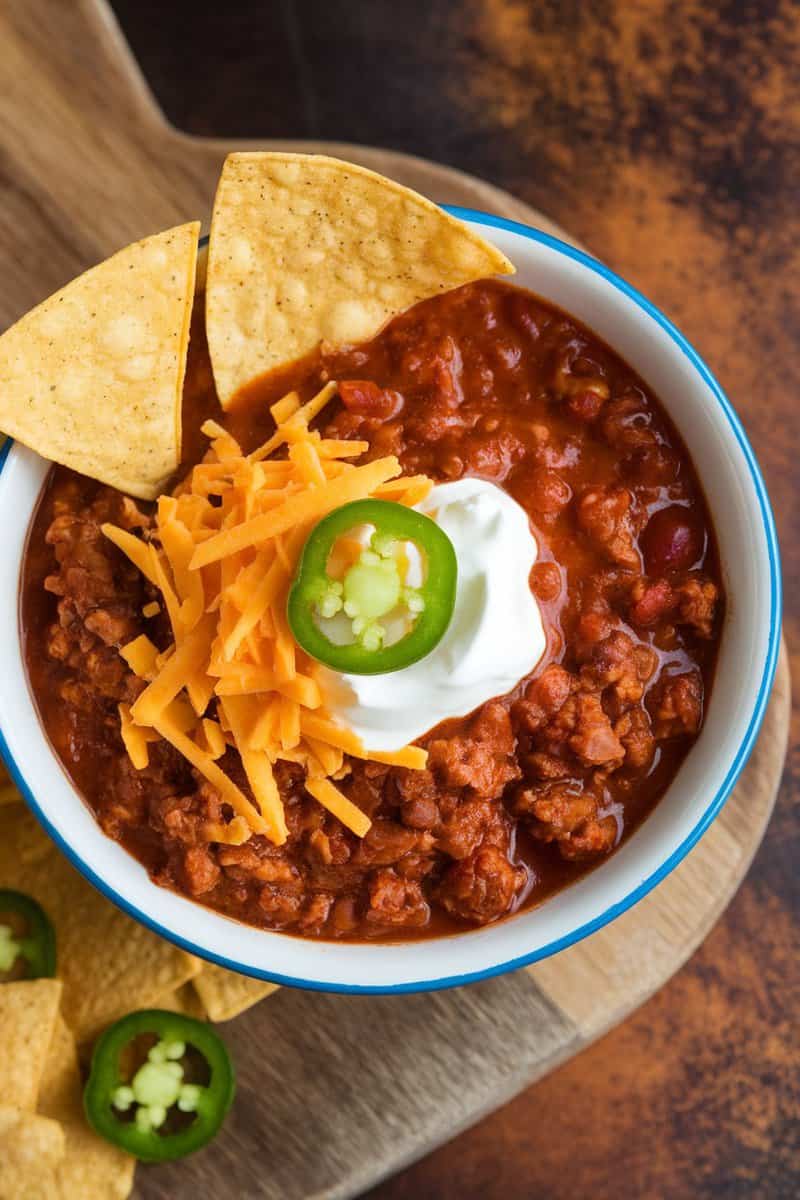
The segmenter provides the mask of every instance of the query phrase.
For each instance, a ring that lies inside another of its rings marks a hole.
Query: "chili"
[[[274,376],[254,381],[223,414],[214,396],[200,298],[193,317],[183,408],[185,468],[201,459],[208,443],[199,426],[212,416],[249,452],[275,432],[269,406],[292,389],[307,401],[329,380],[338,380],[340,399],[317,420],[323,437],[369,442],[368,456],[397,455],[405,475],[427,474],[439,482],[474,476],[498,483],[525,508],[540,551],[529,578],[548,636],[539,666],[512,691],[427,733],[428,771],[409,771],[351,758],[337,786],[373,823],[364,839],[351,834],[304,789],[304,769],[280,758],[273,767],[290,834],[279,849],[256,836],[240,847],[209,842],[207,828],[219,819],[219,797],[177,755],[162,747],[145,773],[134,770],[118,737],[118,703],[133,704],[145,684],[129,671],[118,649],[143,632],[163,651],[172,638],[167,612],[145,617],[155,595],[100,532],[106,520],[148,535],[150,509],[62,468],[54,468],[31,529],[23,573],[22,619],[31,687],[52,744],[104,830],[146,866],[155,882],[253,926],[311,937],[382,941],[462,932],[545,901],[613,853],[656,807],[697,737],[711,691],[726,607],[716,541],[700,478],[678,431],[646,382],[589,328],[545,301],[501,281],[484,281],[429,300],[396,318],[368,345],[322,351]],[[230,749],[226,770],[239,768]]]

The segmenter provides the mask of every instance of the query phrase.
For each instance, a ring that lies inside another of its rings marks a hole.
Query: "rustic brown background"
[[[800,6],[787,0],[231,0],[226,5],[183,0],[114,0],[115,10],[169,119],[190,133],[229,137],[338,139],[383,145],[441,160],[493,180],[548,213],[665,308],[706,356],[741,413],[766,472],[780,528],[788,588],[786,629],[794,666],[800,668],[800,517],[793,501],[800,470],[800,311]],[[798,716],[795,712],[793,750],[775,818],[745,886],[700,953],[660,994],[622,1027],[470,1132],[371,1193],[371,1200],[463,1197],[622,1200],[796,1197],[800,1189],[800,1048],[791,1035],[800,1007],[796,922],[800,901],[797,866]]]

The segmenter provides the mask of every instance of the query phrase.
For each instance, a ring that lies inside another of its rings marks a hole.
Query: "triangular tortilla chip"
[[[96,1036],[100,1030],[132,1009],[151,1007],[164,992],[179,987],[199,971],[200,961],[129,918],[100,894],[68,863],[24,806],[0,807],[0,886],[20,891],[37,899],[52,922],[57,938],[59,976],[63,983],[61,1011],[80,1044]],[[11,986],[33,988],[34,983],[0,985],[0,1001]],[[0,1027],[0,1060],[3,1047]]]
[[[24,1112],[15,1107],[0,1102],[0,1200],[45,1200],[61,1196],[55,1173],[59,1162],[63,1159],[65,1144],[64,1133],[59,1123],[49,1118]]]
[[[0,985],[0,1102],[28,1111],[35,1110],[41,1077],[47,1057],[59,1008],[62,986],[59,980],[43,978],[35,980],[11,982]]]
[[[126,1200],[132,1190],[135,1164],[132,1157],[99,1137],[86,1121],[83,1108],[83,1091],[74,1038],[60,1015],[56,1021],[53,1037],[41,1082],[38,1111],[40,1115],[59,1121],[66,1139],[64,1156],[54,1169],[58,1189],[52,1193],[61,1200]]]
[[[207,1013],[191,980],[176,989],[172,989],[159,996],[153,1007],[183,1014],[203,1021],[207,1019]]]
[[[389,319],[421,300],[480,278],[515,271],[509,260],[470,229],[415,192],[362,167],[320,155],[244,152],[227,156],[216,194],[210,239],[206,294],[207,333],[216,386],[223,407],[228,407],[237,391],[257,376],[303,357],[324,340],[338,346],[362,342],[376,335]]]
[[[0,337],[0,429],[50,459],[143,499],[155,498],[180,461],[182,390],[192,309],[199,223],[195,221],[136,242],[83,274],[29,312]]]
[[[192,981],[192,985],[196,990],[206,1010],[209,1019],[213,1022],[227,1021],[245,1011],[279,988],[276,984],[243,976],[213,964],[206,963]]]

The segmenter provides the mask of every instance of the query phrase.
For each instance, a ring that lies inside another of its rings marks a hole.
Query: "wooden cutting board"
[[[273,1200],[316,1200],[351,1197],[441,1143],[589,1044],[643,1002],[679,968],[708,932],[743,879],[770,815],[786,749],[790,679],[784,650],[759,744],[723,814],[680,867],[637,907],[586,941],[530,969],[456,991],[420,996],[352,998],[282,990],[224,1028],[239,1067],[240,1093],[225,1131],[211,1148],[178,1165],[137,1170],[137,1200],[182,1200],[202,1196]],[[220,164],[231,144],[186,137],[170,127],[157,108],[103,0],[3,0],[0,17],[0,328],[87,266],[135,238],[192,217],[207,219]],[[311,149],[339,155],[386,173],[439,201],[481,208],[559,232],[546,218],[502,191],[462,173],[401,154],[341,144],[269,142],[258,148]]]

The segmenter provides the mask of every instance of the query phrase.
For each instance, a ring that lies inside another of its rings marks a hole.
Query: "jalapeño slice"
[[[440,642],[451,620],[456,597],[457,565],[455,552],[448,536],[431,518],[396,502],[369,499],[350,502],[333,511],[316,525],[306,541],[288,598],[287,615],[291,630],[299,646],[318,661],[339,671],[360,674],[376,674],[397,671],[423,658]],[[340,539],[364,526],[373,528],[368,544],[357,545],[358,555],[338,574],[331,574],[330,561]],[[409,587],[407,547],[415,548],[422,577]],[[334,618],[348,636],[344,642],[329,636]],[[394,641],[389,639],[388,624],[401,625],[401,631]]]
[[[56,976],[56,944],[54,931],[51,923],[40,905],[31,897],[15,891],[0,889],[0,977],[33,979]],[[21,964],[22,974],[17,972]]]
[[[84,1092],[84,1107],[88,1121],[99,1135],[143,1161],[154,1162],[178,1159],[204,1146],[217,1134],[236,1092],[233,1066],[223,1042],[208,1025],[178,1013],[161,1010],[142,1010],[123,1017],[100,1037],[94,1051],[90,1074]]]

